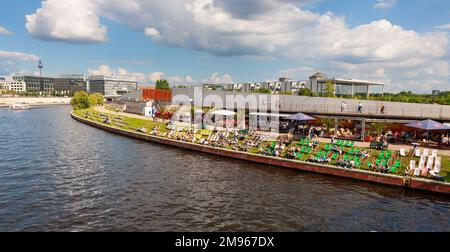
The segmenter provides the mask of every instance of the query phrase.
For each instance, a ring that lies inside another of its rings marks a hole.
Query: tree
[[[98,104],[97,101],[97,96],[94,94],[90,94],[88,97],[89,105],[90,107],[95,106]]]
[[[334,97],[335,95],[335,84],[331,81],[330,80],[325,83],[325,96],[328,97]]]
[[[94,93],[93,95],[97,98],[97,105],[104,105],[104,96],[102,94],[98,93]]]
[[[272,92],[268,89],[264,88],[261,88],[257,91],[260,93],[270,94]]]
[[[377,122],[373,123],[372,123],[370,127],[370,132],[375,134],[377,136],[381,136],[382,133],[385,128],[385,123]]]
[[[166,80],[157,80],[156,83],[156,89],[169,90],[170,88],[169,82]]]
[[[86,109],[90,107],[89,99],[89,95],[84,91],[79,91],[74,94],[74,96],[71,101],[71,104],[74,110]]]
[[[298,95],[301,96],[314,96],[313,92],[310,89],[306,88],[302,88],[298,91]]]

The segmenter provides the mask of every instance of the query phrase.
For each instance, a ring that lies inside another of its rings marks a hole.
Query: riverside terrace
[[[75,110],[74,114],[82,118],[101,124],[165,138],[214,147],[288,159],[294,159],[314,163],[320,163],[343,167],[349,169],[357,169],[375,172],[388,173],[402,176],[406,175],[450,182],[450,157],[446,156],[440,157],[436,151],[428,150],[427,157],[416,157],[412,150],[393,151],[389,150],[382,151],[364,148],[353,148],[354,142],[348,141],[337,141],[333,144],[305,139],[296,142],[286,137],[277,139],[277,141],[268,141],[265,136],[255,132],[233,130],[215,132],[207,130],[196,130],[180,128],[170,124],[135,118],[111,113],[99,112],[93,109]]]

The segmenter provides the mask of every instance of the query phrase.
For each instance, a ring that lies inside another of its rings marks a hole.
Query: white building
[[[130,92],[134,91],[138,88],[136,79],[132,77],[122,76],[118,76],[92,75],[94,76],[89,76],[88,80],[89,84],[88,85],[88,91],[92,93],[100,93],[107,97],[117,97]]]
[[[0,80],[0,87],[2,90],[9,91],[14,91],[19,93],[22,92],[26,92],[26,84],[24,80],[6,79],[4,80]]]

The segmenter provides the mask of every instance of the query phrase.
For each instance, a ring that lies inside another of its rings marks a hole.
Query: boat
[[[27,103],[23,102],[21,103],[16,103],[11,105],[10,108],[10,109],[15,110],[24,110],[31,109],[31,105]]]

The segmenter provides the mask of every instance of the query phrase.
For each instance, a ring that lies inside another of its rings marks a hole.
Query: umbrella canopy
[[[301,121],[305,121],[314,120],[316,119],[312,117],[304,114],[303,113],[300,113],[286,117],[282,118],[288,120]]]
[[[431,130],[450,130],[450,127],[444,124],[431,120],[423,120],[425,121],[421,121],[412,123],[405,125],[408,127],[426,130],[428,131]]]

